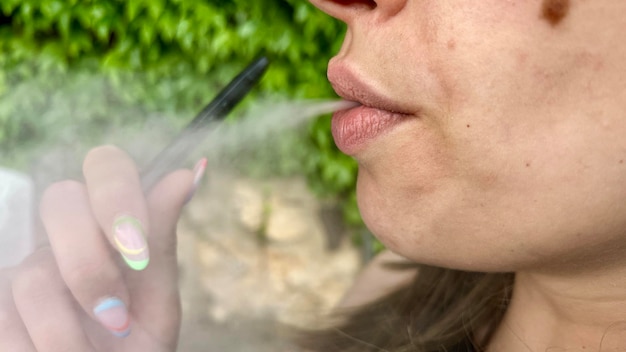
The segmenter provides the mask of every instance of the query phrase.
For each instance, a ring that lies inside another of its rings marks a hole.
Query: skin
[[[336,85],[347,85],[336,73],[337,66],[347,70],[409,115],[404,122],[351,153],[360,164],[357,191],[361,213],[368,227],[390,250],[417,262],[465,270],[490,271],[517,271],[512,305],[492,345],[491,351],[541,351],[551,347],[598,350],[599,346],[626,349],[619,327],[626,318],[626,209],[626,69],[626,46],[621,44],[626,25],[626,3],[610,0],[572,1],[558,18],[544,10],[552,1],[417,1],[405,0],[347,1],[311,0],[317,7],[349,25],[343,47],[329,65],[329,80]]]
[[[569,11],[570,0],[544,0],[542,7],[542,14],[543,18],[553,25],[559,24],[567,15]]]
[[[83,167],[85,182],[62,181],[49,186],[43,194],[40,205],[41,219],[47,233],[49,244],[39,249],[23,261],[19,266],[0,270],[0,351],[40,352],[57,351],[148,351],[163,352],[176,350],[181,314],[177,288],[178,283],[175,230],[180,212],[193,187],[194,173],[190,170],[179,170],[167,176],[145,197],[141,188],[136,164],[123,151],[110,145],[93,149],[86,156]],[[150,265],[142,271],[135,271],[127,266],[114,246],[112,229],[117,213],[135,217],[143,223],[150,252]],[[117,297],[127,306],[130,317],[131,334],[124,338],[118,337],[105,329],[94,317],[94,307],[109,297]]]
[[[353,152],[359,164],[358,199],[366,225],[396,254],[418,262],[468,270],[517,272],[512,302],[504,321],[497,332],[489,351],[572,351],[625,350],[623,322],[626,318],[626,201],[626,124],[623,120],[626,109],[626,48],[624,42],[626,2],[614,0],[572,0],[565,15],[556,22],[545,16],[542,1],[468,0],[449,1],[385,0],[313,0],[314,5],[349,24],[344,47],[330,63],[331,67],[342,65],[408,114],[405,122]],[[193,184],[193,172],[184,169],[168,176],[146,197],[142,194],[135,163],[119,149],[108,146],[91,151],[84,161],[85,184],[67,180],[50,186],[41,200],[40,213],[51,244],[33,254],[17,267],[0,271],[0,351],[175,351],[180,321],[179,299],[176,290],[175,223]],[[142,272],[128,269],[112,245],[114,214],[132,215],[144,224],[150,250],[150,265]],[[92,308],[103,298],[114,295],[129,307],[133,332],[123,339],[113,336],[95,321]]]

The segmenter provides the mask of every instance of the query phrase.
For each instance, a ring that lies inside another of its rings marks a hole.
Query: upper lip
[[[404,109],[397,103],[377,92],[369,85],[361,79],[350,69],[344,65],[340,64],[333,64],[332,60],[328,67],[328,78],[333,88],[338,95],[344,99],[357,102],[365,106],[402,114],[410,114]]]

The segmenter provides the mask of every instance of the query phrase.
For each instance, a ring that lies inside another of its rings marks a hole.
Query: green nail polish
[[[142,270],[146,268],[149,262],[149,254],[147,242],[142,225],[136,218],[129,216],[122,216],[117,218],[114,224],[114,242],[115,244],[128,266],[134,270]]]

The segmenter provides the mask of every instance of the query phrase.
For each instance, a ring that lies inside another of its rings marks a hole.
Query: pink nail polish
[[[195,165],[193,170],[194,174],[194,178],[192,187],[186,200],[185,204],[189,202],[192,199],[196,192],[205,173],[208,163],[207,158],[201,158]]]
[[[208,163],[207,158],[203,158],[198,161],[194,167],[193,171],[194,173],[194,187],[197,187],[202,179],[206,170],[207,166]]]

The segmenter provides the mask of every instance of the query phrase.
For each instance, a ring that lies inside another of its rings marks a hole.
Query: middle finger
[[[84,159],[83,171],[94,215],[110,242],[120,253],[130,268],[140,271],[146,268],[149,262],[149,252],[147,236],[149,220],[147,207],[140,181],[138,170],[133,160],[124,152],[118,148],[111,146],[103,146],[92,149]]]

